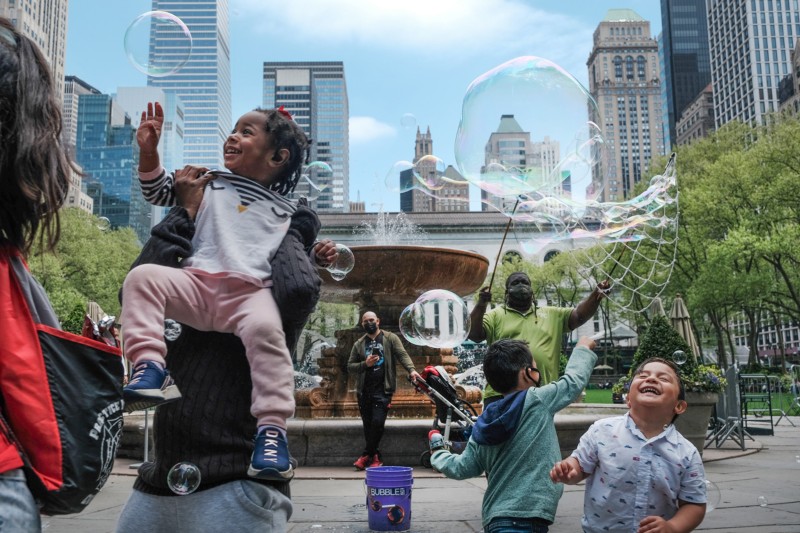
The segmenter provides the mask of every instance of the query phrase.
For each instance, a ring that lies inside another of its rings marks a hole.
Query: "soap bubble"
[[[163,77],[168,76],[176,72],[185,65],[191,55],[192,47],[192,36],[187,26],[180,18],[166,11],[149,11],[137,17],[127,28],[124,38],[124,47],[126,55],[133,66],[142,73],[152,77]]]
[[[405,129],[411,129],[417,127],[417,120],[415,116],[411,113],[404,113],[401,118],[400,121],[401,126]]]
[[[672,357],[673,361],[678,365],[682,365],[687,361],[687,357],[685,352],[681,350],[677,350],[673,352]]]
[[[412,303],[405,308],[401,313],[399,321],[399,328],[401,333],[406,340],[412,344],[419,346],[425,346],[424,340],[419,336],[414,328],[414,317],[416,310],[416,304]]]
[[[181,324],[171,319],[165,319],[164,324],[164,336],[165,340],[170,341],[176,341],[180,337],[182,330]]]
[[[721,499],[721,494],[719,489],[717,485],[706,478],[705,482],[707,490],[707,503],[706,512],[710,512],[719,507]]]
[[[188,462],[181,462],[174,465],[169,471],[167,477],[167,483],[170,489],[177,495],[187,495],[192,493],[199,487],[201,480],[201,476],[200,469],[192,463]]]
[[[340,281],[345,278],[348,273],[354,268],[355,262],[354,256],[352,250],[345,245],[338,243],[336,247],[338,254],[337,260],[327,268],[334,280]]]
[[[97,222],[97,227],[102,231],[106,231],[110,229],[111,225],[111,224],[110,220],[106,217],[98,217]]]
[[[764,496],[759,496],[757,499],[758,505],[761,507],[767,507],[768,505],[768,501],[766,497]]]
[[[592,167],[608,160],[608,153],[600,129],[595,123],[600,117],[597,105],[588,90],[560,66],[544,58],[533,56],[523,56],[504,63],[478,77],[470,85],[462,103],[462,115],[456,136],[455,153],[458,169],[466,180],[500,199],[539,192],[562,196],[566,194],[575,199],[585,199],[587,187],[592,185]],[[601,188],[599,183],[592,189],[595,196]]]
[[[450,291],[435,289],[424,293],[411,305],[404,310],[405,316],[401,315],[401,331],[406,339],[415,344],[421,343],[435,348],[452,348],[459,345],[465,341],[469,332],[469,314],[463,299]],[[413,329],[414,335],[409,334],[409,322]]]

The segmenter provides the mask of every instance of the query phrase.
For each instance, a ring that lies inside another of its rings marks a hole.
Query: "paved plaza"
[[[770,533],[800,533],[800,417],[779,420],[774,436],[754,436],[755,440],[745,440],[747,450],[742,451],[728,440],[721,449],[709,448],[703,452],[707,476],[719,489],[720,502],[717,508],[707,514],[698,531]],[[368,532],[363,473],[349,468],[300,467],[292,484],[294,511],[289,528],[289,532]],[[481,531],[480,504],[486,485],[485,477],[462,481],[450,480],[432,471],[420,467],[414,469],[411,532],[434,532],[439,533]],[[131,490],[135,471],[129,468],[131,461],[119,460],[113,474],[103,490],[82,514],[59,517],[43,517],[43,527],[47,533],[105,533],[114,531],[116,520]],[[567,486],[559,505],[556,522],[549,530],[553,533],[579,533],[584,486]]]

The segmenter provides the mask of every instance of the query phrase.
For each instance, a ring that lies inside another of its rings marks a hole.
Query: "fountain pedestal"
[[[321,357],[317,361],[319,372],[323,379],[320,387],[298,390],[295,395],[297,403],[295,418],[308,419],[353,417],[360,418],[356,395],[356,377],[347,373],[347,364],[352,346],[365,333],[359,328],[336,331],[337,346],[323,349]],[[390,416],[396,418],[433,418],[434,408],[428,397],[417,392],[406,378],[407,373],[401,364],[396,364],[397,388],[393,395],[390,412]],[[441,349],[412,345],[404,340],[397,327],[381,325],[381,328],[398,335],[411,358],[416,370],[420,372],[428,365],[442,365],[452,376],[456,371],[457,358],[453,354],[453,349]],[[457,389],[461,398],[470,403],[476,404],[480,402],[481,391],[476,387],[459,387]]]

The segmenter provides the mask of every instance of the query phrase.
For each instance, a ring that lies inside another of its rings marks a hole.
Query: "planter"
[[[679,416],[675,423],[676,429],[696,447],[701,455],[702,455],[709,424],[713,409],[718,400],[718,393],[702,392],[686,392],[686,399],[688,406],[686,412]]]

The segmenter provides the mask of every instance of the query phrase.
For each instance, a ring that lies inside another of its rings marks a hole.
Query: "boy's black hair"
[[[659,357],[650,357],[637,366],[632,375],[632,376],[636,376],[643,370],[644,366],[650,363],[661,363],[666,365],[672,369],[676,376],[678,382],[679,388],[678,400],[685,400],[685,388],[681,376],[679,367],[671,360]],[[675,414],[672,419],[671,423],[675,422],[679,415]]]
[[[484,376],[491,387],[500,394],[505,394],[517,386],[519,371],[532,366],[533,360],[530,350],[526,342],[519,340],[503,339],[494,342],[489,347],[484,358],[483,366]]]
[[[272,135],[276,150],[286,149],[289,153],[287,162],[282,168],[276,179],[268,188],[283,196],[293,191],[302,175],[302,165],[308,162],[311,141],[299,125],[288,116],[288,112],[271,109],[256,108],[255,111],[262,113],[266,116],[265,131]]]

